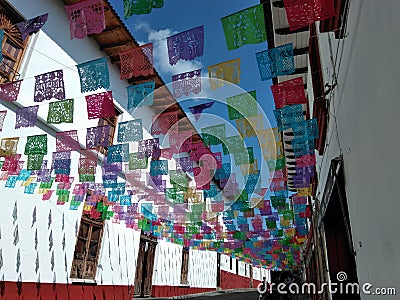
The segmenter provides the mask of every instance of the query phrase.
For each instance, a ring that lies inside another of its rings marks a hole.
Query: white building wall
[[[182,246],[170,243],[163,240],[160,240],[157,246],[156,251],[155,264],[153,272],[153,285],[180,286],[182,259]],[[216,265],[217,253],[213,251],[203,251],[190,249],[189,252],[188,275],[188,285],[191,287],[216,288],[216,282],[217,270]]]
[[[182,246],[176,244],[172,244],[167,242],[163,240],[160,240],[156,248],[155,261],[153,273],[153,285],[161,285],[176,286],[180,285],[180,273],[182,262]]]
[[[217,284],[217,252],[213,251],[190,250],[189,256],[188,277],[189,286],[193,287],[216,288]]]
[[[317,170],[321,169],[317,197],[321,198],[326,180],[331,160],[343,153],[345,181],[359,283],[369,282],[375,287],[395,287],[400,291],[400,261],[397,256],[400,251],[400,238],[398,232],[398,213],[400,206],[397,195],[397,190],[400,164],[397,158],[399,146],[400,111],[398,76],[399,64],[398,55],[400,48],[400,20],[397,15],[400,10],[400,2],[395,0],[380,1],[370,0],[355,0],[350,2],[350,8],[347,25],[347,33],[345,39],[335,40],[332,33],[324,33],[319,35],[320,50],[325,82],[332,83],[331,76],[335,67],[337,73],[338,83],[334,93],[329,95],[330,111],[327,139],[328,146],[323,156],[318,159]],[[361,295],[362,299],[376,299],[371,296]],[[337,65],[332,66],[331,54]]]
[[[233,259],[228,255],[222,254],[221,255],[221,260],[220,262],[221,270],[226,271],[232,273],[236,273],[236,260]],[[232,269],[231,266],[231,262],[230,264],[231,258],[232,260]]]

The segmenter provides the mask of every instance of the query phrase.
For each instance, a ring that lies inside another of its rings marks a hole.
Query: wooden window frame
[[[117,117],[109,117],[105,118],[101,118],[99,119],[98,126],[103,126],[107,125],[110,126],[108,134],[108,145],[105,147],[99,146],[98,148],[98,152],[106,156],[107,156],[108,151],[108,147],[109,146],[113,144],[115,134],[117,123]]]
[[[181,271],[180,284],[183,285],[188,285],[188,281],[189,265],[189,254],[190,252],[188,247],[183,247],[182,252],[182,260]]]
[[[83,211],[76,241],[70,276],[71,279],[76,281],[87,280],[95,281],[100,252],[101,248],[105,222],[101,216],[97,218],[91,218]],[[94,228],[98,229],[96,233],[95,239],[93,239]],[[97,246],[94,256],[92,253],[93,249],[90,248],[96,246]],[[92,191],[88,191],[86,198],[92,195]]]
[[[15,17],[16,13],[13,14],[8,8],[2,7],[4,3],[0,3],[0,5],[2,8],[0,14],[0,29],[3,29],[4,33],[4,37],[2,43],[2,49],[3,59],[0,63],[0,83],[10,82],[11,81],[18,80],[20,75],[18,72],[28,44],[29,42],[29,36],[23,41],[19,31],[15,24],[23,20],[21,17]],[[6,51],[10,49],[14,49],[17,53],[16,55],[10,51]],[[6,60],[11,61],[13,65],[11,66],[4,61]],[[8,43],[9,47],[5,47]]]
[[[108,147],[109,146],[114,144],[114,141],[115,133],[117,129],[118,122],[118,118],[122,113],[122,112],[119,108],[114,105],[115,115],[116,116],[111,117],[99,118],[98,126],[100,126],[109,125],[110,127],[108,135],[108,146],[102,147],[97,147],[98,152],[104,155],[105,156],[107,156],[108,152]]]

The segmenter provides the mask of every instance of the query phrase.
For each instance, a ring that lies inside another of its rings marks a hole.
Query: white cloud
[[[167,41],[168,37],[178,33],[178,32],[173,30],[169,28],[158,30],[153,30],[148,23],[142,23],[135,25],[135,30],[140,31],[140,30],[146,32],[148,40],[146,42],[138,41],[138,44],[153,43],[153,49],[154,65],[158,73],[160,73],[166,83],[170,83],[172,75],[178,74],[203,68],[203,64],[197,60],[188,61],[180,60],[173,66],[170,65],[168,56]]]

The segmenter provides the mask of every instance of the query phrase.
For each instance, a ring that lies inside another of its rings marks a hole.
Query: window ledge
[[[72,284],[87,285],[97,285],[97,283],[95,279],[87,279],[75,278],[71,278],[71,280]]]
[[[179,284],[179,286],[177,287],[182,288],[190,288],[190,285],[188,284]]]

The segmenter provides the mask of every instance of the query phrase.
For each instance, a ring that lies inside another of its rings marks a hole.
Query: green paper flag
[[[245,118],[253,116],[257,116],[257,109],[256,94],[256,90],[249,92],[240,94],[226,98],[227,102],[229,119],[233,120]]]
[[[47,121],[48,124],[72,123],[73,123],[74,101],[74,99],[67,99],[65,100],[57,101],[49,103],[49,108],[48,112]]]
[[[148,165],[148,159],[146,156],[142,155],[144,157],[140,157],[138,154],[140,153],[130,153],[129,156],[129,170],[142,169],[147,169]]]
[[[221,20],[225,36],[227,46],[229,50],[237,49],[246,44],[257,44],[266,41],[267,38],[266,33],[266,29],[264,15],[263,5],[259,4],[240,11],[225,17],[221,18]]]
[[[25,155],[34,154],[47,154],[47,134],[43,134],[45,135],[41,135],[29,136],[27,137],[27,141],[25,147],[24,153]]]
[[[152,10],[154,8],[159,8],[163,7],[165,1],[161,0],[124,0],[124,18],[127,19],[131,16],[134,15],[145,14],[149,14]]]
[[[45,154],[30,154],[28,155],[27,170],[40,170],[41,168],[44,155]]]

